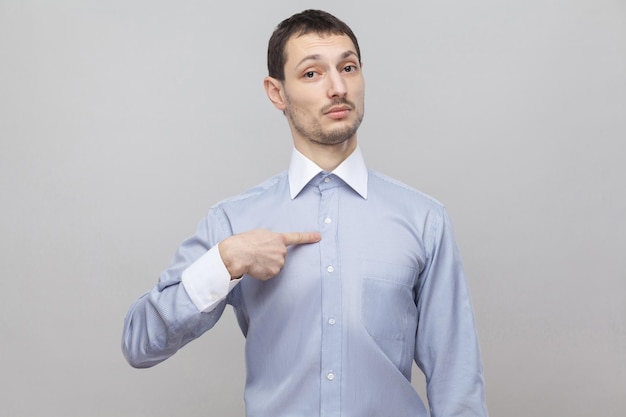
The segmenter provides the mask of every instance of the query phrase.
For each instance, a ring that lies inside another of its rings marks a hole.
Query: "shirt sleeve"
[[[201,221],[195,234],[182,243],[168,268],[162,272],[156,285],[132,304],[125,319],[122,340],[122,350],[127,360],[132,366],[140,368],[149,367],[161,362],[174,354],[182,347],[213,327],[220,317],[230,299],[228,291],[237,290],[236,281],[230,284],[224,273],[225,267],[219,258],[218,243],[232,234],[229,222],[222,210],[213,208]]]
[[[427,385],[427,393],[432,417],[454,416],[475,417],[484,417],[488,416],[485,398],[482,363],[469,291],[458,249],[447,213],[443,208],[441,212],[431,213],[428,220],[425,245],[430,256],[420,276],[417,305],[419,313],[419,324],[416,339],[415,361],[425,374]]]

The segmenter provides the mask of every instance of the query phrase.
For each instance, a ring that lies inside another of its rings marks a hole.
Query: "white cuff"
[[[191,300],[198,310],[204,312],[208,312],[214,309],[240,281],[242,279],[231,280],[230,274],[223,262],[219,253],[217,244],[206,253],[189,266],[182,274],[182,284]]]

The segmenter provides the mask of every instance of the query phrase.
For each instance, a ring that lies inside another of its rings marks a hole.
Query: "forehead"
[[[287,42],[285,46],[285,51],[286,59],[285,63],[286,67],[292,67],[298,65],[302,59],[311,56],[315,56],[321,60],[332,60],[340,58],[348,51],[353,52],[356,57],[356,49],[351,39],[346,35],[333,35],[335,34],[320,35],[316,33],[310,33],[299,36],[293,35]]]

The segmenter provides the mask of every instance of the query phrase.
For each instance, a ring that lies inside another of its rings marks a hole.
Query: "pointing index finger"
[[[317,232],[290,232],[282,234],[284,243],[286,246],[303,244],[318,243],[321,239],[321,234]]]

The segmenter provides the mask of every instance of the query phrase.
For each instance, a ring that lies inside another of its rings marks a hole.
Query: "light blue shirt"
[[[161,274],[159,284],[132,305],[126,318],[123,340],[124,355],[134,367],[147,367],[163,361],[187,343],[202,335],[216,323],[227,304],[231,304],[246,339],[245,355],[247,371],[245,395],[248,417],[342,416],[347,417],[420,417],[430,415],[410,382],[413,360],[426,375],[428,399],[433,417],[464,416],[487,416],[481,360],[468,288],[446,209],[433,198],[365,167],[359,148],[335,170],[326,173],[294,149],[290,169],[239,195],[216,204],[201,221],[196,234],[182,244],[169,268]],[[318,243],[289,247],[285,265],[279,275],[265,282],[247,276],[232,282],[216,248],[225,237],[261,227],[276,232],[319,231],[323,239]]]

